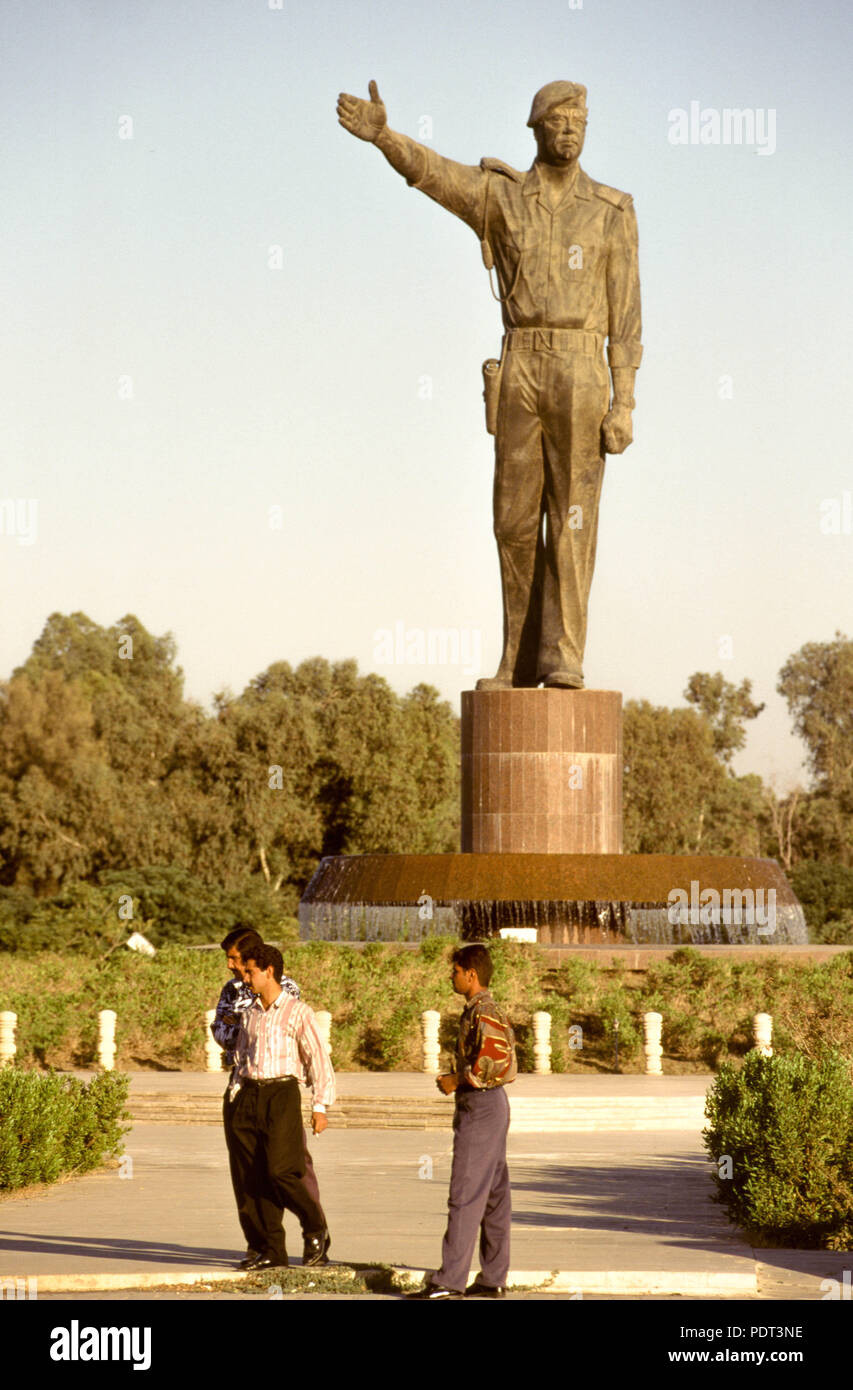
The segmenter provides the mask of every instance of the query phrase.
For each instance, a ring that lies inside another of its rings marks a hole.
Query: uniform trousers
[[[324,1231],[326,1223],[302,1122],[299,1084],[290,1077],[279,1082],[243,1082],[233,1102],[224,1094],[223,1118],[232,1180],[241,1228],[251,1251],[285,1262],[286,1250],[282,1221],[285,1208],[295,1213],[305,1235]]]
[[[509,1104],[503,1086],[487,1090],[466,1089],[457,1091],[453,1125],[454,1139],[448,1210],[448,1221],[442,1247],[442,1264],[432,1277],[432,1282],[461,1292],[466,1286],[479,1231],[480,1282],[493,1287],[505,1286],[510,1260],[511,1194],[506,1155],[506,1142],[510,1116]]]
[[[494,530],[499,552],[504,610],[504,650],[499,672],[518,686],[530,687],[558,672],[582,682],[588,601],[595,559],[599,504],[605,461],[600,429],[609,405],[610,383],[601,352],[511,349],[506,353],[498,412],[494,496]]]

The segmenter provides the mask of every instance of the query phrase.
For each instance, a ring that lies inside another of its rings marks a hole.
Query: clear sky
[[[221,687],[237,690],[272,661],[354,657],[402,690],[427,679],[453,702],[500,658],[500,588],[491,523],[492,443],[484,431],[480,365],[500,347],[500,317],[471,231],[398,178],[375,149],[348,136],[335,121],[336,94],[377,80],[393,126],[466,163],[494,155],[526,169],[535,151],[526,122],[533,91],[558,77],[588,85],[590,121],[582,163],[592,177],[633,193],[639,222],[646,356],[637,380],[634,446],[607,463],[586,662],[587,684],[674,706],[695,669],[749,678],[766,705],[736,766],[790,785],[803,754],[774,686],[780,666],[802,644],[853,630],[851,168],[853,9],[846,1],[720,0],[712,6],[673,0],[533,0],[530,4],[243,0],[4,0],[0,9],[2,217],[0,570],[3,598],[0,675],[22,662],[50,612],[81,610],[105,625],[131,610],[152,632],[174,631],[189,694],[205,703]],[[390,661],[378,633],[455,630],[462,661],[420,665]],[[709,136],[719,113],[719,143],[673,143],[675,112],[695,104]],[[749,111],[757,123],[752,143],[726,143],[723,112]]]

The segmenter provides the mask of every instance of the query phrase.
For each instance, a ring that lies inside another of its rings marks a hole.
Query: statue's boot
[[[570,672],[556,671],[544,677],[542,683],[547,688],[584,689],[584,682],[582,676]]]
[[[478,679],[475,687],[477,691],[502,690],[506,690],[514,688],[512,674],[505,675],[499,670],[494,677]]]

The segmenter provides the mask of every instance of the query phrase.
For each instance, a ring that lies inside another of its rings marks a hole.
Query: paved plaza
[[[680,1128],[650,1126],[681,1114],[686,1101],[702,1097],[705,1077],[522,1077],[517,1100],[530,1102],[522,1129],[511,1128],[508,1150],[513,1192],[512,1265],[510,1281],[569,1296],[820,1299],[851,1267],[851,1254],[755,1250],[746,1243],[711,1198],[713,1187],[698,1124]],[[91,1291],[109,1297],[122,1291],[229,1276],[243,1253],[221,1129],[214,1121],[213,1097],[223,1089],[223,1077],[173,1073],[158,1078],[162,1093],[208,1117],[206,1122],[137,1120],[127,1137],[125,1161],[118,1166],[0,1202],[0,1279],[35,1278],[40,1296]],[[332,1237],[331,1258],[339,1263],[383,1264],[414,1272],[437,1267],[445,1221],[452,1145],[450,1102],[444,1127],[391,1128],[388,1113],[410,1126],[417,1123],[417,1103],[432,1107],[434,1087],[429,1077],[361,1074],[339,1077],[343,1114],[348,1108],[352,1127],[334,1126],[311,1142]],[[589,1128],[589,1116],[609,1097],[612,1124],[621,1104],[629,1104],[631,1128]],[[384,1122],[357,1128],[357,1100],[366,1096],[377,1104],[388,1101]],[[527,1128],[535,1114],[548,1114],[547,1098],[564,1118],[562,1130]],[[293,1217],[285,1216],[290,1258],[298,1264],[302,1242]],[[135,1073],[132,1091],[151,1095],[152,1076]],[[646,1130],[636,1104],[648,1096]]]

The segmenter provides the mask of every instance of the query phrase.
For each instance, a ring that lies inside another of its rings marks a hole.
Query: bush
[[[0,1071],[0,1190],[9,1190],[40,1182],[52,1183],[64,1174],[86,1172],[122,1151],[124,1108],[130,1080],[126,1075],[111,1073],[96,1076],[87,1085],[77,1078],[32,1072],[14,1066]]]
[[[28,953],[39,951],[55,951],[72,952],[88,955],[103,953],[111,944],[129,934],[117,914],[117,900],[105,889],[81,882],[72,885],[50,899],[35,900],[20,894],[14,898],[9,891],[0,902],[0,951]]]
[[[816,944],[853,946],[853,909],[844,909],[839,916],[828,919],[810,931],[811,938]]]
[[[99,958],[138,929],[156,945],[216,943],[236,925],[248,925],[259,931],[265,939],[292,944],[298,940],[298,922],[287,914],[289,900],[250,878],[240,889],[226,890],[205,883],[183,869],[153,865],[148,868],[101,872],[96,884],[77,881],[50,898],[37,899],[23,890],[0,887],[0,951],[27,953],[52,950]],[[132,899],[132,917],[118,916],[122,898]]]
[[[766,1057],[751,1051],[740,1068],[726,1062],[707,1096],[706,1111],[711,1126],[703,1132],[704,1143],[716,1166],[717,1200],[727,1207],[729,1218],[762,1243],[800,1248],[848,1249],[853,1239],[853,1087],[847,1063],[836,1053],[825,1053],[820,1061],[800,1055]],[[731,1177],[722,1161],[727,1156],[731,1161]]]
[[[830,938],[825,935],[823,929],[826,923],[850,923],[850,916],[853,912],[853,868],[832,861],[801,861],[787,873],[793,889],[803,908],[811,939],[831,944]],[[850,940],[849,936],[837,938],[841,944]]]

